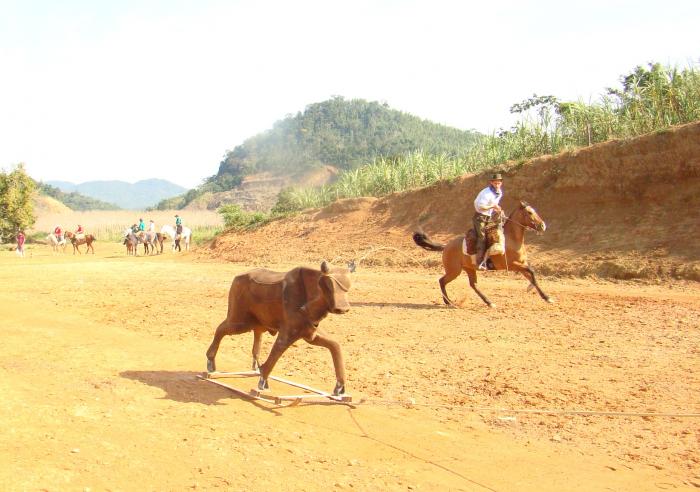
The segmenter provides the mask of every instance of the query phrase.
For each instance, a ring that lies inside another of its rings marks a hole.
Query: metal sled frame
[[[349,395],[342,395],[336,396],[303,384],[270,375],[268,378],[281,383],[307,391],[308,393],[296,395],[273,395],[257,389],[252,389],[248,391],[243,390],[217,380],[217,379],[236,378],[244,378],[259,377],[260,373],[256,371],[228,372],[216,372],[206,373],[197,376],[202,380],[225,388],[233,392],[238,395],[255,400],[265,401],[280,406],[293,406],[303,402],[312,403],[327,402],[342,403],[349,404],[353,398]]]

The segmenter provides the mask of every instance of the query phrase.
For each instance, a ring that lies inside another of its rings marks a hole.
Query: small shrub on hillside
[[[226,229],[241,230],[258,227],[270,221],[273,217],[271,214],[262,212],[248,212],[243,210],[239,205],[233,204],[227,204],[229,205],[224,205],[218,209],[218,213],[222,215]]]

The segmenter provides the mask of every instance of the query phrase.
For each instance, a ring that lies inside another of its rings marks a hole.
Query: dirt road
[[[245,265],[204,261],[190,254],[127,258],[117,245],[100,243],[95,256],[54,256],[37,245],[23,261],[7,251],[0,253],[1,307],[0,399],[0,482],[3,490],[185,490],[189,489],[264,490],[694,490],[700,483],[700,418],[617,414],[700,414],[700,288],[695,284],[648,285],[543,279],[542,286],[559,301],[551,306],[525,290],[525,281],[502,273],[484,277],[480,286],[499,307],[489,311],[467,288],[465,280],[450,285],[452,298],[463,299],[463,309],[447,308],[440,303],[436,269],[407,272],[364,268],[357,273],[350,297],[354,308],[345,316],[331,316],[321,325],[342,344],[354,406],[302,405],[285,409],[240,398],[195,378],[205,367],[205,352],[215,327],[225,314],[227,290],[234,275],[247,269]],[[301,342],[285,353],[273,374],[330,390],[335,382],[329,353]],[[223,341],[218,362],[220,370],[244,370],[250,367],[250,334]],[[599,412],[582,416],[571,411]],[[263,354],[273,338],[266,337]]]

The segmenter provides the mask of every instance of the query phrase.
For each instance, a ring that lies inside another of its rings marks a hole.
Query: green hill
[[[278,175],[295,175],[323,165],[330,165],[343,170],[354,169],[379,157],[397,156],[420,149],[428,153],[457,153],[471,146],[479,137],[479,133],[460,130],[431,122],[391,108],[386,104],[358,99],[346,100],[340,96],[326,101],[309,105],[305,110],[275,123],[271,129],[248,139],[225,155],[217,174],[207,179],[203,185],[178,197],[160,202],[157,208],[183,207],[204,193],[227,191],[241,184],[244,177],[255,173],[268,172]]]

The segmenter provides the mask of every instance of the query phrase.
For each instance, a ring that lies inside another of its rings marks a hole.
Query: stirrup
[[[487,259],[485,259],[478,265],[477,270],[481,270],[485,271],[488,270],[487,261]]]

